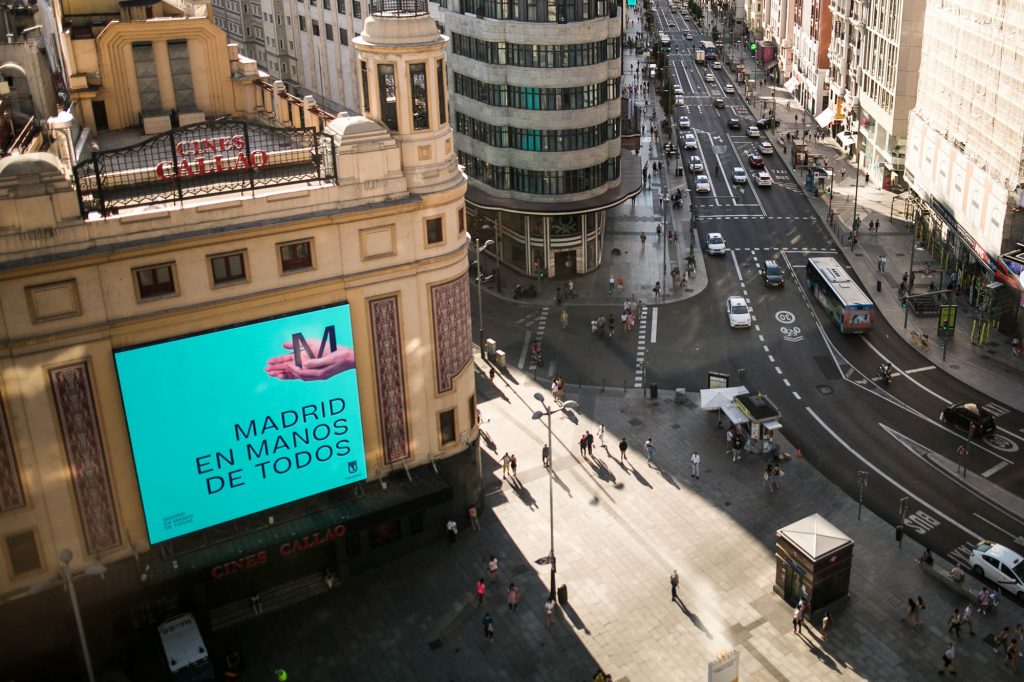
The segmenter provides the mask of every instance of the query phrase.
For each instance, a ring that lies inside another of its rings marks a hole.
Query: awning
[[[778,63],[778,60],[771,60],[765,64],[765,71],[770,70],[776,68]]]
[[[742,424],[747,423],[751,420],[734,404],[730,403],[722,406],[722,411],[732,424]]]
[[[815,117],[816,123],[821,127],[825,127],[829,125],[833,122],[836,113],[832,107],[827,107]]]
[[[700,409],[710,411],[721,409],[726,405],[732,404],[735,397],[739,395],[743,395],[749,392],[745,386],[740,386],[736,387],[731,387],[715,389],[701,389],[700,394]]]
[[[772,431],[774,431],[782,428],[782,424],[776,420],[770,420],[761,424],[761,426],[765,429]]]
[[[784,89],[791,94],[793,94],[799,85],[799,80],[794,76],[788,79],[784,84]]]
[[[850,146],[855,144],[856,140],[853,136],[846,132],[842,132],[838,134],[837,139],[841,146],[846,147]]]

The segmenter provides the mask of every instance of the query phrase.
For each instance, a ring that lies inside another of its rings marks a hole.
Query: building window
[[[477,425],[477,409],[475,395],[469,398],[469,423],[471,427]]]
[[[221,254],[209,257],[214,286],[241,282],[247,280],[244,251],[227,254]]]
[[[458,231],[460,234],[464,232],[466,228],[465,219],[465,209],[461,207],[458,211]]]
[[[353,18],[357,19],[361,19],[361,3],[357,0],[353,0],[352,5],[352,14]]]
[[[440,59],[437,63],[436,76],[437,86],[438,116],[439,124],[442,125],[447,122],[447,99],[445,89],[445,61]]]
[[[331,0],[323,0],[322,4],[325,11],[330,11],[332,8],[331,4]]]
[[[454,442],[456,439],[456,433],[455,410],[448,410],[439,414],[439,423],[441,440],[441,444],[444,445]]]
[[[343,45],[347,45],[349,44],[348,40],[347,29],[339,28],[339,42]]]
[[[311,240],[303,240],[278,245],[280,257],[281,273],[288,273],[312,269],[313,266]]]
[[[133,269],[133,273],[137,290],[138,300],[147,300],[169,296],[176,294],[174,266],[171,262],[159,265],[142,267]]]
[[[42,567],[33,530],[29,530],[11,535],[6,537],[6,547],[12,574],[16,576],[38,570]]]
[[[429,117],[427,93],[427,86],[426,65],[422,63],[409,65],[409,74],[411,86],[411,106],[414,130],[420,130],[429,128]]]
[[[398,131],[397,104],[397,90],[395,74],[395,68],[393,64],[378,64],[378,92],[381,121],[392,131]]]
[[[368,75],[368,66],[365,61],[361,61],[360,66],[362,88],[363,112],[370,112],[369,98]]]
[[[334,40],[333,26],[328,23],[324,25],[326,38],[329,42]]]
[[[312,23],[312,34],[315,36],[320,36],[319,22],[316,20],[312,20],[311,25]]]
[[[427,244],[436,244],[443,241],[443,223],[441,217],[428,219],[426,222]]]
[[[305,17],[301,15],[298,17],[299,23],[299,30],[305,32],[306,30],[306,24]]]
[[[196,109],[196,103],[191,71],[187,41],[168,41],[167,46],[169,64],[171,72],[176,108],[187,111]]]

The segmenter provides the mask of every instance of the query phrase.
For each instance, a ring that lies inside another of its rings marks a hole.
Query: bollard
[[[497,368],[503,372],[506,368],[506,353],[502,350],[497,350],[495,353],[495,358],[494,363]]]

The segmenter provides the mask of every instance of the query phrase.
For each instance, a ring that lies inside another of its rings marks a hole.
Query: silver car
[[[704,171],[704,165],[701,157],[696,155],[692,155],[689,159],[688,166],[690,171],[696,173],[700,173]]]
[[[705,175],[697,175],[695,179],[695,191],[698,193],[707,193],[711,192],[712,188],[709,178]]]

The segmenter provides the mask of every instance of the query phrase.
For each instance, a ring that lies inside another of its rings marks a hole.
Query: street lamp
[[[484,332],[482,302],[482,287],[483,269],[481,257],[482,252],[489,247],[494,245],[495,241],[488,239],[482,246],[479,239],[474,239],[477,261],[477,274],[476,278],[478,293],[478,312],[479,318],[478,322],[479,342],[480,351],[482,360],[486,360],[486,352],[484,344]]]
[[[73,557],[71,549],[62,549],[58,556],[61,575],[69,594],[72,608],[75,619],[86,669],[88,682],[95,682],[90,656],[73,579],[70,570],[70,563]]]
[[[576,409],[580,406],[573,400],[563,401],[559,407],[553,408],[545,403],[544,396],[539,392],[534,394],[534,398],[541,403],[542,410],[535,411],[532,416],[535,421],[547,416],[547,441],[549,484],[549,514],[550,536],[550,549],[549,560],[551,568],[550,579],[550,599],[554,600],[556,596],[556,565],[554,549],[554,524],[553,501],[553,469],[551,416],[567,409]]]
[[[855,155],[855,190],[853,206],[853,216],[852,223],[854,232],[859,230],[860,220],[857,211],[859,184],[859,122],[858,124],[854,139]],[[855,118],[858,114],[858,101],[851,108],[851,112]]]

